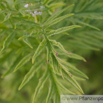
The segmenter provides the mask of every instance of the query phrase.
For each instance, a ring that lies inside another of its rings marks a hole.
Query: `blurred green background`
[[[103,95],[103,49],[98,52],[96,51],[91,51],[91,52],[90,54],[85,56],[85,57],[87,61],[86,63],[81,62],[78,66],[81,70],[82,71],[86,73],[88,76],[89,78],[90,79],[84,82],[81,82],[81,84],[85,93],[85,94],[90,95]]]

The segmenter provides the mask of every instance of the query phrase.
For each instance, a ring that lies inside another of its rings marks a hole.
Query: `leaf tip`
[[[85,94],[82,90],[82,94],[85,95]]]
[[[13,72],[14,73],[16,70],[13,71]]]
[[[73,4],[70,6],[74,6],[76,4]]]
[[[20,40],[20,38],[17,39]]]
[[[89,79],[89,77],[86,78]]]
[[[102,31],[99,29],[98,27],[98,31]]]
[[[32,45],[31,48],[32,49],[33,49]]]
[[[84,59],[83,61],[86,62],[88,62]]]
[[[32,57],[32,64],[34,64],[34,59]]]
[[[21,88],[18,88],[19,91]]]
[[[73,13],[70,15],[74,15],[74,13]]]

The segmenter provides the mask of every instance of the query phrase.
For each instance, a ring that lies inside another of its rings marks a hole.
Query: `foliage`
[[[60,94],[84,94],[83,90],[77,81],[82,80],[89,79],[86,75],[77,68],[71,60],[74,59],[86,61],[81,55],[86,55],[78,49],[86,50],[84,49],[95,50],[100,50],[103,46],[103,34],[102,28],[103,10],[102,5],[103,7],[103,1],[101,0],[43,0],[0,0],[0,59],[0,67],[3,80],[2,78],[1,82],[2,82],[1,86],[3,95],[0,95],[1,101],[9,103],[18,103],[18,98],[23,103],[29,102],[25,99],[33,96],[32,103],[60,103]],[[5,97],[9,97],[3,101],[2,98],[7,98]],[[22,91],[17,91],[17,88]],[[26,97],[24,100],[22,96]],[[71,86],[73,85],[76,89]],[[34,95],[33,93],[34,90]],[[29,101],[30,103],[30,98]]]

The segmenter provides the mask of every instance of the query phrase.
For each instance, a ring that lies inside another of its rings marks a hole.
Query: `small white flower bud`
[[[38,15],[42,15],[42,12],[39,12]]]
[[[29,5],[30,4],[25,4],[24,6],[26,9]]]
[[[43,7],[44,6],[40,6],[41,10]]]
[[[32,12],[32,16],[35,17],[35,14],[33,13]]]
[[[33,12],[36,14],[39,12],[35,11]]]

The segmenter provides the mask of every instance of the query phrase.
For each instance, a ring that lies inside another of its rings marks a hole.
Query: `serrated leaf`
[[[59,58],[58,59],[59,61],[67,66],[69,71],[73,73],[75,76],[75,74],[83,78],[89,79],[88,78],[84,73],[79,70],[74,66],[68,62],[64,61]]]
[[[76,80],[85,81],[85,79],[77,76],[74,76],[75,81]]]
[[[58,62],[53,54],[51,54],[52,60],[52,64],[54,72],[58,73],[59,71],[59,67]]]
[[[41,53],[45,46],[46,42],[46,40],[43,40],[39,45],[36,50],[32,58],[32,62],[33,64],[37,56]]]
[[[81,56],[73,53],[65,52],[66,53],[62,52],[64,53],[59,53],[60,55],[64,55],[70,58],[81,60],[84,60],[82,61],[86,62],[85,58],[84,58]],[[68,55],[67,56],[67,54],[68,54]]]
[[[84,94],[83,90],[82,89],[75,79],[73,78],[75,77],[71,77],[71,73],[70,73],[64,68],[63,67],[64,72],[62,73],[64,73],[64,77],[73,85],[83,94]]]
[[[12,32],[14,33],[10,33],[5,40],[3,44],[3,47],[0,52],[1,53],[7,48],[8,48],[14,38],[16,34],[17,33]]]
[[[57,84],[64,90],[71,94],[76,94],[72,92],[65,87],[58,81],[57,80]]]
[[[44,85],[48,78],[48,73],[47,68],[45,72],[39,80],[39,82],[37,86],[34,94],[33,97],[32,103],[35,103],[35,99],[38,95],[38,94],[44,86]]]
[[[56,82],[57,82],[55,73],[53,72],[52,65],[50,63],[48,66],[49,73],[49,77],[52,82],[52,84],[55,84],[53,86],[56,94],[59,95],[60,95],[60,91],[58,87]]]
[[[29,62],[29,61],[31,58],[31,54],[29,54],[27,55],[21,59],[21,60],[16,66],[13,72],[17,71],[18,69],[28,62]]]
[[[84,25],[89,27],[100,31],[100,29],[94,26],[84,22],[79,20],[79,19],[72,18],[74,19],[72,19],[70,18],[69,20],[74,22],[77,23]]]
[[[78,28],[82,26],[77,25],[73,25],[71,26],[63,27],[56,30],[52,30],[47,34],[52,34],[50,36],[58,34],[71,30],[75,28]]]
[[[19,87],[19,91],[27,82],[31,81],[30,80],[34,75],[40,68],[43,62],[43,60],[42,60],[36,64],[33,65],[29,71],[25,76],[20,86]]]
[[[81,60],[86,61],[84,58],[76,54],[70,53],[66,50],[65,49],[61,43],[56,41],[57,40],[50,40],[52,44],[56,46],[64,52],[65,53],[60,53],[63,54],[71,58],[73,58]]]

